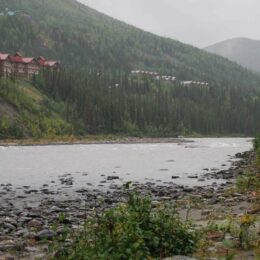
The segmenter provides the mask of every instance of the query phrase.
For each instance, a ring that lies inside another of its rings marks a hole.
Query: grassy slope
[[[36,138],[45,137],[52,137],[58,135],[70,134],[72,131],[72,127],[67,123],[66,123],[62,117],[64,106],[51,100],[33,87],[27,82],[18,82],[0,81],[0,139],[13,138],[25,138],[32,137]]]

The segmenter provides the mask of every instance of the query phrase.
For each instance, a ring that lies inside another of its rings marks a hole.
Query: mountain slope
[[[39,76],[33,78],[33,83],[39,92],[40,102],[28,95],[27,89],[32,89],[31,83],[24,86],[22,94],[19,86],[20,82],[1,82],[0,87],[0,110],[3,106],[0,116],[0,133],[4,136],[14,130],[22,128],[22,136],[44,136],[71,133],[78,134],[121,133],[129,135],[170,135],[199,133],[205,135],[221,134],[226,135],[234,134],[253,135],[260,130],[260,76],[226,59],[182,43],[146,32],[106,16],[73,0],[0,0],[0,52],[11,52],[19,50],[30,56],[42,55],[49,59],[57,59],[63,61],[64,69],[57,72],[41,71]],[[145,75],[134,75],[129,72],[133,69],[145,69],[163,74],[177,76],[176,82],[161,80]],[[183,86],[179,80],[207,81],[209,85]],[[13,12],[6,13],[6,7]],[[9,83],[12,89],[7,89]],[[18,136],[15,131],[12,136]]]
[[[4,52],[13,52],[19,49],[28,55],[41,55],[60,60],[67,66],[86,66],[100,68],[125,70],[138,69],[147,69],[164,73],[171,73],[183,80],[199,80],[228,85],[245,87],[258,85],[259,78],[250,73],[239,66],[222,58],[170,39],[159,37],[123,23],[104,15],[73,0],[0,0],[0,10],[4,11],[6,7],[14,11],[24,10],[27,15],[21,13],[14,16],[0,16],[0,50]]]
[[[206,48],[204,49],[207,51],[211,53],[217,54],[224,57],[229,59],[249,69],[253,70],[257,72],[260,72],[260,41],[258,40],[253,40],[246,38],[234,38],[236,39],[232,39],[217,43]]]

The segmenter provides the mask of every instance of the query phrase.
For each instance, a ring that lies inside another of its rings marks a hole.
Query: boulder
[[[37,233],[35,237],[38,240],[45,240],[43,239],[51,240],[57,235],[56,232],[49,230],[45,229],[47,230],[43,230]]]
[[[41,221],[34,219],[28,222],[28,227],[33,228],[41,228],[43,224],[42,223]]]

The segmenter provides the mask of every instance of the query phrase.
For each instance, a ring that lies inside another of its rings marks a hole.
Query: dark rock
[[[15,198],[21,199],[25,199],[26,197],[27,196],[19,195]]]
[[[13,225],[9,223],[5,223],[4,222],[3,227],[9,230],[9,231],[13,231],[16,230],[16,227]]]
[[[56,232],[49,230],[45,229],[47,230],[43,230],[37,233],[35,237],[38,240],[43,240],[48,239],[46,240],[51,240],[57,235]]]
[[[192,188],[188,187],[184,187],[183,190],[185,192],[193,192],[195,190]]]
[[[192,175],[194,176],[191,175],[189,176],[188,177],[188,178],[195,179],[199,178],[198,177],[197,175]]]
[[[38,229],[42,227],[43,225],[44,224],[40,221],[35,219],[32,220],[28,222],[28,227],[33,228],[37,228]]]
[[[27,215],[27,217],[36,218],[41,218],[42,216],[43,215],[39,212],[28,212]]]
[[[40,192],[36,189],[32,189],[27,192],[31,193],[36,193]]]
[[[88,190],[84,188],[80,189],[75,191],[78,193],[88,193]]]
[[[109,176],[108,175],[107,180],[114,180],[119,179],[119,176]]]

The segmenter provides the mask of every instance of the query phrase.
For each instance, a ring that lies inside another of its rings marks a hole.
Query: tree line
[[[213,83],[208,86],[184,86],[178,82],[168,82],[145,76],[135,75],[120,71],[108,71],[64,69],[58,72],[44,71],[38,76],[33,78],[33,84],[39,88],[57,101],[65,102],[66,106],[64,116],[68,122],[72,123],[76,134],[87,133],[94,134],[109,133],[113,134],[150,135],[166,136],[194,134],[211,135],[229,135],[233,134],[244,135],[254,135],[260,130],[260,88],[243,88],[235,86],[229,86]]]

